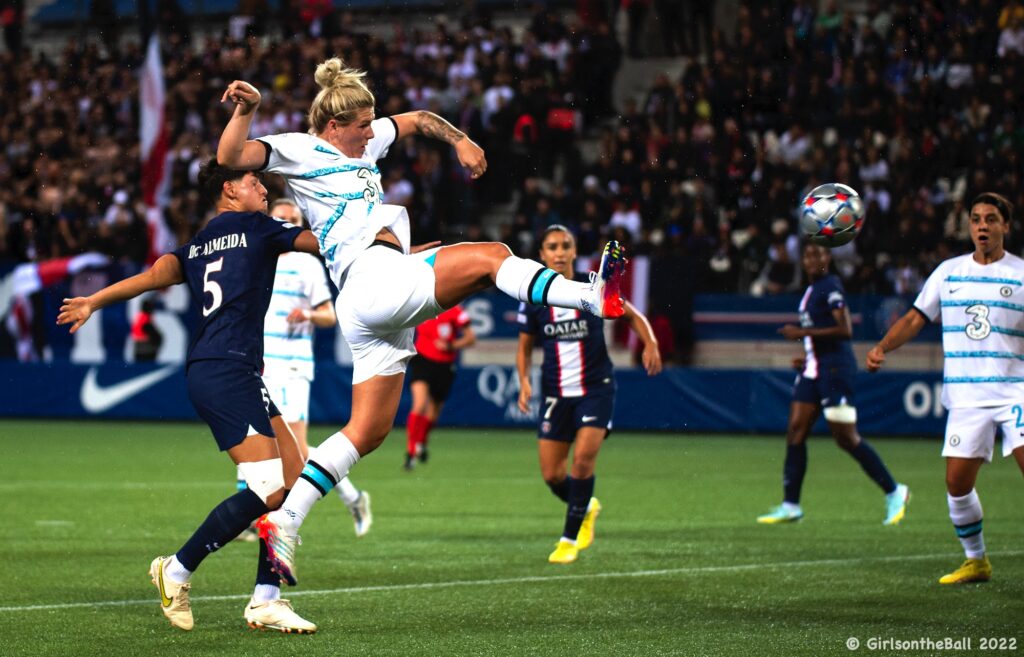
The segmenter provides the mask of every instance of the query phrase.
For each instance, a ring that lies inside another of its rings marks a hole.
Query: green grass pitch
[[[875,440],[875,444],[895,475],[914,492],[909,514],[901,527],[882,527],[883,497],[852,460],[826,439],[813,439],[803,501],[807,517],[797,525],[766,527],[753,519],[780,499],[782,437],[689,436],[617,433],[606,443],[598,463],[597,493],[604,505],[594,545],[569,567],[545,562],[559,535],[565,510],[540,479],[530,432],[438,430],[432,438],[430,463],[409,474],[400,469],[405,436],[400,431],[355,468],[352,480],[373,495],[375,523],[369,535],[356,540],[348,514],[335,495],[317,505],[305,526],[298,560],[299,588],[285,591],[300,613],[320,625],[313,637],[254,632],[246,628],[241,615],[253,582],[256,545],[235,542],[208,558],[193,580],[194,632],[179,632],[165,622],[146,572],[153,556],[174,552],[214,504],[233,491],[234,470],[201,425],[104,422],[0,421],[0,488],[6,507],[0,533],[0,655],[352,656],[406,655],[849,655],[846,640],[857,636],[865,653],[868,639],[972,638],[971,652],[941,654],[977,654],[982,638],[1005,637],[1024,642],[1020,613],[1024,578],[1024,489],[1015,463],[1001,459],[983,468],[979,486],[995,580],[982,586],[940,587],[936,579],[963,558],[947,516],[939,445],[933,440]],[[937,654],[933,651],[875,650],[875,654]],[[314,444],[333,429],[313,427]]]

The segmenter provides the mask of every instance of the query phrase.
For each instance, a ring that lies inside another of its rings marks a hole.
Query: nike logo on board
[[[101,413],[112,408],[138,394],[174,373],[182,365],[175,363],[142,375],[137,376],[119,383],[104,387],[97,383],[97,367],[90,368],[83,382],[80,394],[80,401],[84,409],[91,413]]]

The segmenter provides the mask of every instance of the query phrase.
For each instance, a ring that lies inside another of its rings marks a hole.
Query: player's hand
[[[525,413],[529,413],[529,403],[532,396],[532,387],[528,379],[525,379],[520,382],[520,392],[518,400],[518,406],[519,410]]]
[[[469,170],[473,179],[479,178],[487,170],[487,163],[483,149],[468,137],[465,137],[456,143],[454,147],[460,163],[464,167]]]
[[[239,109],[240,114],[247,115],[253,112],[259,106],[261,99],[261,94],[254,86],[244,81],[239,80],[235,80],[230,83],[222,96],[221,102],[232,101]]]
[[[794,370],[801,371],[805,368],[806,364],[806,358],[797,356],[792,359],[791,364]]]
[[[802,328],[798,326],[790,324],[789,323],[776,331],[786,339],[791,340],[798,340],[804,338],[804,332]]]
[[[447,352],[452,351],[451,345],[448,341],[438,338],[434,340],[434,345],[439,351],[443,352]]]
[[[290,312],[286,318],[286,322],[290,324],[297,324],[309,321],[311,314],[308,309],[295,308]]]
[[[92,308],[88,298],[84,297],[70,298],[72,299],[65,298],[62,305],[56,322],[58,325],[71,324],[70,333],[75,333],[90,317],[92,313]]]
[[[869,372],[875,372],[879,370],[885,362],[886,358],[884,350],[880,346],[876,345],[868,353],[866,357],[866,367]]]
[[[644,367],[649,376],[654,376],[661,372],[662,368],[662,361],[659,349],[654,345],[650,345],[644,348],[641,359]]]
[[[437,240],[434,241],[410,247],[410,253],[414,254],[431,249],[437,247],[441,245],[441,241]]]

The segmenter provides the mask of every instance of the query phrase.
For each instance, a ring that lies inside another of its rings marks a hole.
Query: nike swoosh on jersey
[[[956,293],[957,292],[961,289],[962,289],[962,286],[954,288],[949,288],[949,293],[952,294]]]
[[[584,422],[588,422],[593,421],[598,419],[598,416],[588,416],[584,415],[586,416],[582,416],[581,420]]]
[[[101,413],[127,400],[171,375],[179,368],[181,364],[173,364],[162,368],[121,382],[110,386],[103,387],[98,384],[96,379],[97,367],[90,368],[84,379],[80,394],[80,401],[84,409],[91,413]]]

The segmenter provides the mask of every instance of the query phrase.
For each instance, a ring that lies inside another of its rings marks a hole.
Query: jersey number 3
[[[223,303],[223,294],[221,286],[215,281],[210,278],[210,274],[222,270],[224,257],[222,257],[217,260],[208,263],[204,274],[203,291],[211,296],[211,303],[208,308],[204,303],[203,310],[203,316],[206,317],[213,313]]]
[[[989,336],[992,330],[992,326],[988,319],[989,311],[989,307],[983,304],[975,304],[965,309],[966,314],[973,316],[973,321],[967,324],[965,328],[965,333],[970,339],[977,340],[981,340]]]

